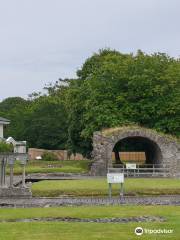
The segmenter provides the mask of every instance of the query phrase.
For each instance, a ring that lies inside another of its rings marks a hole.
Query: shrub
[[[47,161],[57,161],[58,159],[56,155],[54,153],[50,152],[45,152],[44,154],[43,152],[42,159],[42,160]]]
[[[9,152],[13,152],[13,146],[10,144],[8,144],[4,142],[0,142],[0,153]]]

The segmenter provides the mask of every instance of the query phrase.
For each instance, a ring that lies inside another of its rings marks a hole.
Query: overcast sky
[[[86,58],[99,49],[107,47],[118,50],[125,53],[135,52],[140,49],[148,53],[157,52],[165,52],[172,56],[176,57],[180,56],[180,0],[25,0],[0,0],[0,100],[12,96],[19,96],[26,97],[30,93],[41,90],[46,83],[55,81],[59,78],[70,77],[74,77],[77,69],[81,67]]]

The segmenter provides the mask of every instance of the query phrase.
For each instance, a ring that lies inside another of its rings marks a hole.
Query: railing
[[[114,163],[113,168],[108,168],[108,173],[124,173],[125,176],[129,177],[133,176],[134,177],[144,177],[142,176],[157,177],[163,176],[161,177],[167,177],[171,175],[170,166],[169,164],[136,164],[136,168],[134,169],[132,169],[126,168],[126,165],[120,164],[115,164]]]
[[[28,154],[24,153],[0,153],[0,189],[9,187],[11,190],[14,186],[13,185],[13,180],[14,174],[13,172],[14,166],[16,159],[19,159],[21,163],[22,169],[22,187],[25,188],[26,188],[25,181],[25,168],[28,158]],[[7,186],[6,179],[6,168],[8,164],[10,168],[10,182],[9,186]]]

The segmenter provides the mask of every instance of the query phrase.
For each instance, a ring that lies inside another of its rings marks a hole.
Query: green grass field
[[[30,161],[29,161],[26,167],[26,172],[27,174],[34,173],[56,173],[60,172],[69,173],[83,173],[88,172],[89,168],[89,165],[90,161],[86,160],[79,160],[77,161],[73,160],[55,161],[50,161],[36,160],[32,160]],[[16,174],[17,175],[22,173],[22,168],[19,162],[17,161],[14,168],[14,174]],[[7,173],[9,173],[9,169],[7,169]]]
[[[180,207],[166,206],[103,206],[89,207],[86,206],[82,207],[71,207],[49,208],[16,209],[0,209],[0,218],[1,220],[25,218],[44,217],[67,217],[90,218],[120,217],[141,216],[162,216],[166,218],[166,222],[136,223],[78,223],[52,222],[21,223],[20,222],[14,223],[0,223],[0,239],[3,240],[72,240],[115,240],[120,239],[124,240],[141,239],[172,239],[176,240],[180,239],[180,230],[179,226],[180,218]],[[134,234],[134,229],[139,226],[150,229],[173,229],[173,234],[145,234],[139,237]]]
[[[41,181],[33,184],[32,186],[33,196],[37,196],[56,197],[61,195],[80,196],[107,196],[108,186],[107,182],[105,178],[101,178],[99,179],[95,179],[73,180],[67,180],[53,181],[55,180],[47,181]],[[180,194],[180,179],[168,179],[162,178],[158,179],[142,178],[137,179],[133,178],[125,179],[124,190],[125,194],[132,195],[158,195],[163,194],[161,195],[172,194]],[[113,195],[118,195],[120,186],[117,184],[113,184]]]

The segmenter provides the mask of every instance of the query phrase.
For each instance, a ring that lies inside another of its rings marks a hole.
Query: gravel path
[[[0,207],[38,207],[67,206],[71,206],[92,205],[123,205],[127,204],[132,205],[173,205],[180,206],[180,195],[177,195],[173,196],[164,196],[132,197],[127,196],[120,198],[111,198],[113,199],[105,198],[68,198],[70,197],[64,198],[31,198],[27,199],[23,198],[15,199],[16,198],[11,199],[1,198],[0,201]]]
[[[118,223],[137,222],[163,222],[167,220],[163,217],[155,216],[139,216],[141,217],[136,217],[118,218],[81,218],[63,217],[59,217],[53,218],[49,217],[45,218],[32,218],[16,219],[12,219],[0,220],[0,223],[9,222],[84,222],[103,223]]]

